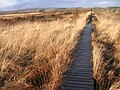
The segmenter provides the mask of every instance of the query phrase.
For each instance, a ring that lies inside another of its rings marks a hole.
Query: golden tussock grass
[[[120,16],[120,9],[105,9],[98,11],[99,10],[95,10],[98,20],[98,22],[93,22],[94,30],[93,34],[92,32],[92,36],[93,56],[93,67],[94,77],[99,85],[100,90],[116,90],[120,89],[120,56],[120,20],[119,22]]]
[[[62,19],[54,19],[49,22],[44,21],[44,22],[34,19],[36,20],[30,21],[29,20],[22,22],[23,21],[17,22],[18,23],[14,22],[12,24],[7,21],[7,23],[5,22],[6,18],[0,23],[0,85],[0,89],[7,90],[42,90],[40,89],[47,90],[56,90],[60,83],[61,83],[62,79],[64,73],[67,69],[68,64],[70,64],[72,59],[73,53],[75,49],[75,45],[76,45],[81,33],[85,25],[85,12],[81,13],[74,11],[77,13],[73,14],[65,15],[64,17],[64,13]],[[14,21],[15,17],[11,19]]]

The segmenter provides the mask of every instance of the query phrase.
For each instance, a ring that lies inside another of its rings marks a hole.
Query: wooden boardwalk
[[[94,85],[92,72],[92,68],[91,55],[92,57],[91,52],[91,40],[92,24],[91,23],[87,24],[87,25],[83,32],[82,37],[80,41],[77,46],[77,50],[75,54],[74,59],[72,63],[69,67],[69,69],[66,74],[64,78],[64,80],[63,85],[62,83],[63,89],[61,90],[94,90]]]

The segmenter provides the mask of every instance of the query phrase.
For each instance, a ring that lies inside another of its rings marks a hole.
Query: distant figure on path
[[[93,21],[98,21],[96,14],[93,12],[91,11],[87,13],[86,18],[86,24],[91,23]]]

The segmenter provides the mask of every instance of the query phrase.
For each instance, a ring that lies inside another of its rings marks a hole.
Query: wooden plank
[[[89,23],[84,30],[82,35],[82,39],[80,41],[77,46],[77,50],[74,57],[73,62],[69,67],[68,71],[65,76],[64,79],[62,86],[63,86],[64,90],[94,90],[94,84],[92,72],[91,54],[92,56],[91,51],[91,39],[92,25],[93,24]]]

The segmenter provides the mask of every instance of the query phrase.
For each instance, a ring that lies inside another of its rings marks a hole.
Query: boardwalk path
[[[89,23],[86,27],[83,32],[82,38],[81,39],[77,46],[77,53],[76,51],[74,59],[70,67],[69,68],[68,72],[66,74],[64,79],[63,86],[64,90],[94,90],[94,86],[92,72],[91,54],[91,36],[92,28],[92,24]]]

